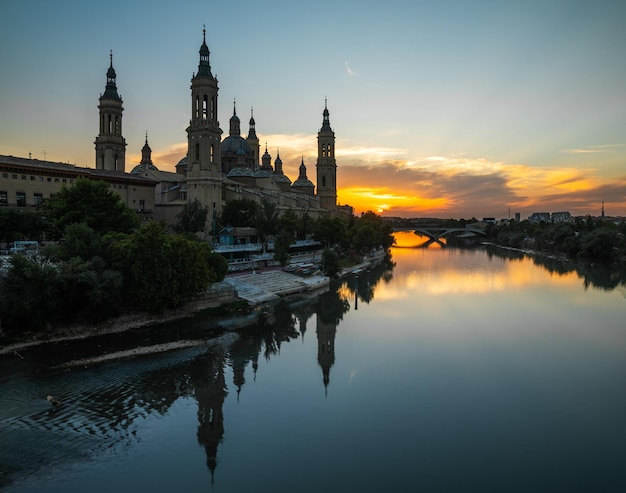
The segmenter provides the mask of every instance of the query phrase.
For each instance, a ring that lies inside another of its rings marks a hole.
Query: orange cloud
[[[353,146],[338,139],[337,145],[338,203],[354,206],[356,214],[370,210],[384,215],[407,217],[423,216],[464,218],[503,217],[519,212],[524,219],[534,212],[568,210],[574,215],[598,214],[603,200],[608,215],[626,215],[626,176],[615,179],[600,178],[595,168],[555,167],[541,167],[469,157],[464,155],[413,157],[404,149],[378,146]],[[283,170],[292,180],[298,177],[301,160],[307,165],[307,177],[316,183],[317,138],[316,134],[259,134],[262,155],[265,150],[265,141],[273,163],[278,151],[283,162]],[[161,170],[174,171],[175,164],[186,154],[187,146],[185,142],[152,152],[153,161]],[[141,158],[139,153],[127,155],[127,162],[137,164]]]

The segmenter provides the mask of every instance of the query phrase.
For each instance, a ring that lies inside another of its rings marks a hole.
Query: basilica
[[[107,72],[105,89],[99,98],[99,132],[95,139],[95,167],[81,167],[67,163],[0,155],[0,206],[15,207],[34,207],[80,177],[105,181],[113,192],[118,194],[123,202],[138,213],[145,220],[159,220],[170,226],[176,223],[178,214],[187,202],[197,200],[209,210],[209,221],[214,225],[226,202],[237,199],[248,199],[256,202],[269,201],[275,204],[279,212],[294,211],[301,217],[307,215],[312,218],[331,214],[352,215],[352,207],[337,204],[337,166],[335,156],[335,135],[330,125],[329,112],[326,102],[322,114],[322,124],[317,135],[317,160],[315,164],[315,185],[309,177],[309,171],[302,157],[298,176],[293,180],[284,174],[282,162],[278,151],[273,163],[266,144],[262,155],[253,113],[250,117],[247,136],[242,135],[241,122],[234,104],[227,135],[224,139],[218,118],[218,81],[211,71],[206,35],[205,30],[200,48],[198,67],[191,80],[191,112],[187,132],[187,152],[175,166],[175,171],[160,171],[153,163],[147,133],[140,162],[127,173],[126,158],[126,141],[123,135],[123,101],[118,92],[112,54]],[[207,224],[207,233],[211,233],[211,224]]]
[[[223,139],[218,116],[218,79],[212,74],[209,57],[205,31],[199,53],[199,65],[191,80],[191,113],[187,132],[187,153],[175,166],[175,172],[160,171],[153,163],[147,136],[140,161],[129,174],[158,181],[155,191],[155,218],[171,224],[186,201],[196,200],[209,209],[209,216],[214,218],[220,214],[225,203],[234,199],[267,200],[273,202],[281,212],[291,210],[314,217],[326,214],[351,213],[350,207],[337,205],[337,168],[335,156],[335,135],[330,125],[329,112],[326,103],[323,110],[322,126],[318,133],[318,155],[316,165],[316,187],[307,174],[307,168],[303,158],[299,167],[299,175],[294,181],[284,174],[282,161],[278,152],[273,162],[266,145],[262,156],[253,113],[251,112],[247,136],[242,135],[241,122],[234,103],[227,136]],[[125,140],[122,135],[122,101],[117,92],[115,71],[111,59],[105,92],[100,96],[100,132],[95,141],[97,169],[125,172]]]

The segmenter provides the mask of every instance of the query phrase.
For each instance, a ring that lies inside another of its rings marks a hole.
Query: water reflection
[[[215,339],[199,348],[176,351],[169,354],[64,370],[60,349],[68,360],[83,352],[95,354],[94,348],[102,345],[102,339],[83,343],[66,343],[24,352],[26,358],[22,363],[3,358],[2,363],[0,430],[0,440],[4,445],[0,457],[3,473],[0,477],[0,485],[33,475],[41,468],[47,469],[96,458],[104,458],[121,453],[142,440],[138,431],[151,417],[158,419],[167,416],[176,400],[191,398],[197,401],[197,440],[205,451],[207,467],[213,478],[218,462],[218,449],[225,437],[224,403],[228,395],[227,368],[232,370],[232,383],[238,399],[245,387],[248,367],[256,379],[260,357],[268,361],[279,355],[283,344],[303,337],[314,321],[317,341],[317,360],[320,370],[320,382],[326,393],[331,377],[331,369],[335,362],[335,339],[338,325],[350,308],[350,300],[359,297],[366,302],[372,301],[375,285],[389,266],[387,265],[338,283],[321,295],[281,301],[270,309],[257,323],[241,330],[240,335]],[[64,403],[51,410],[44,398],[51,392]],[[123,349],[123,336],[117,335],[114,348]],[[185,335],[190,335],[189,322],[185,322]],[[159,342],[165,342],[161,333],[158,337]],[[129,345],[137,341],[130,337]]]
[[[570,260],[553,256],[535,255],[517,250],[512,250],[490,246],[459,250],[452,254],[435,246],[437,252],[433,252],[433,245],[425,245],[423,240],[428,239],[409,232],[396,232],[395,237],[399,248],[394,249],[393,254],[394,258],[410,259],[415,273],[424,272],[431,273],[431,279],[425,280],[421,278],[417,282],[431,284],[431,292],[437,292],[441,294],[458,292],[462,290],[485,293],[510,288],[515,285],[519,286],[544,282],[540,272],[526,267],[529,263],[540,267],[551,274],[555,274],[566,279],[580,278],[585,288],[593,287],[608,290],[618,289],[626,294],[626,262],[605,263]],[[492,265],[486,270],[480,253],[484,249],[492,262],[499,261],[498,266]],[[429,255],[418,256],[414,250],[429,247]],[[493,277],[494,267],[502,275]],[[448,259],[453,259],[453,263],[447,263]]]
[[[196,491],[212,482],[216,490],[225,483],[234,492],[240,467],[261,469],[296,446],[310,469],[320,468],[315,458],[329,464],[328,476],[358,482],[360,491],[384,490],[385,475],[404,484],[412,477],[414,462],[422,465],[425,478],[448,478],[450,458],[461,473],[481,478],[491,473],[472,458],[482,455],[494,463],[506,455],[512,464],[529,464],[539,470],[537,455],[547,442],[550,460],[561,452],[559,439],[545,441],[551,430],[582,430],[588,421],[578,413],[567,414],[585,403],[602,411],[584,440],[594,445],[608,436],[603,427],[608,410],[618,415],[624,404],[604,374],[624,375],[623,357],[613,357],[605,347],[620,353],[618,323],[611,319],[592,332],[574,324],[566,317],[591,296],[580,301],[580,276],[593,289],[608,274],[609,286],[624,287],[610,272],[598,274],[592,266],[573,268],[558,262],[544,265],[520,253],[430,248],[393,250],[394,263],[386,262],[335,283],[319,296],[284,299],[251,326],[207,340],[204,345],[171,353],[69,370],[58,368],[61,359],[98,345],[99,341],[25,352],[25,360],[0,359],[0,485],[5,487],[13,478],[22,481],[22,491],[45,491],[41,486],[55,480],[70,492],[65,472],[75,472],[74,464],[105,464],[98,481],[139,448],[150,447],[150,438],[168,422],[177,436],[188,425],[204,476],[194,483]],[[132,475],[154,477],[158,468],[178,472],[175,453],[167,450],[162,463],[148,463]],[[596,317],[614,298],[602,293],[602,300],[593,300]],[[53,393],[65,404],[51,413],[45,394]],[[549,291],[566,290],[557,313]],[[532,442],[528,442],[523,424],[537,422]],[[356,478],[366,460],[377,463],[367,475]],[[508,448],[512,434],[528,455]],[[389,459],[368,456],[379,444]],[[280,480],[305,481],[281,470]],[[187,447],[183,463],[192,463],[193,447]],[[319,490],[313,480],[300,491]],[[336,456],[328,448],[328,436],[332,435]],[[170,424],[176,413],[183,413],[179,423]],[[250,489],[258,479],[257,475],[243,486]],[[166,486],[152,484],[152,491],[164,491]],[[194,335],[192,328],[180,329],[187,336]],[[553,406],[559,411],[550,415],[545,406]],[[201,320],[194,322],[196,328],[206,327]],[[579,365],[583,357],[594,364]],[[576,458],[566,454],[563,463]],[[589,380],[603,385],[586,385]]]

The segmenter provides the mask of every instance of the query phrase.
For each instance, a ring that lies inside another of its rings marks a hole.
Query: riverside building
[[[218,116],[218,79],[212,74],[205,30],[200,48],[198,68],[191,78],[191,112],[187,133],[187,152],[175,166],[175,171],[161,171],[153,163],[147,133],[140,163],[126,173],[126,142],[123,136],[123,101],[118,92],[112,54],[106,76],[105,92],[99,98],[99,132],[95,139],[95,169],[74,166],[69,164],[9,156],[0,156],[0,206],[15,207],[34,207],[65,185],[69,185],[79,176],[106,181],[127,205],[148,219],[162,220],[172,226],[186,202],[196,200],[209,209],[208,234],[213,235],[212,225],[227,201],[236,199],[267,200],[276,204],[278,212],[293,210],[302,217],[307,216],[313,218],[330,214],[352,214],[352,207],[337,205],[337,165],[335,157],[335,135],[330,125],[329,111],[326,102],[322,114],[322,125],[317,136],[316,185],[310,179],[308,169],[302,157],[298,177],[293,181],[283,173],[282,161],[278,152],[273,162],[266,145],[262,156],[254,116],[250,117],[247,137],[242,136],[240,119],[234,105],[227,136],[223,139]]]

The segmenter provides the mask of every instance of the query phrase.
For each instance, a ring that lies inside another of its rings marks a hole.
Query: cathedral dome
[[[291,184],[291,180],[286,175],[282,174],[274,174],[273,177],[274,181],[278,183],[286,183]]]
[[[254,173],[250,168],[246,167],[236,167],[231,170],[227,175],[228,178],[241,177],[253,177]]]
[[[293,182],[292,187],[298,188],[309,187],[313,187],[315,186],[312,181],[306,178],[302,179],[300,178]]]
[[[255,177],[260,178],[266,178],[274,176],[271,170],[262,169],[258,169],[254,174]]]
[[[146,170],[146,164],[145,163],[141,163],[137,165],[130,171],[130,174],[140,174]],[[159,171],[157,167],[152,163],[148,163],[147,165],[147,169],[149,169],[155,171]]]
[[[186,154],[176,165],[176,168],[181,167],[185,167],[185,169],[188,165],[188,159]]]
[[[230,135],[223,140],[221,146],[222,154],[232,153],[237,154],[241,148],[244,151],[246,155],[253,155],[252,149],[250,145],[245,139],[240,136],[236,135]]]

